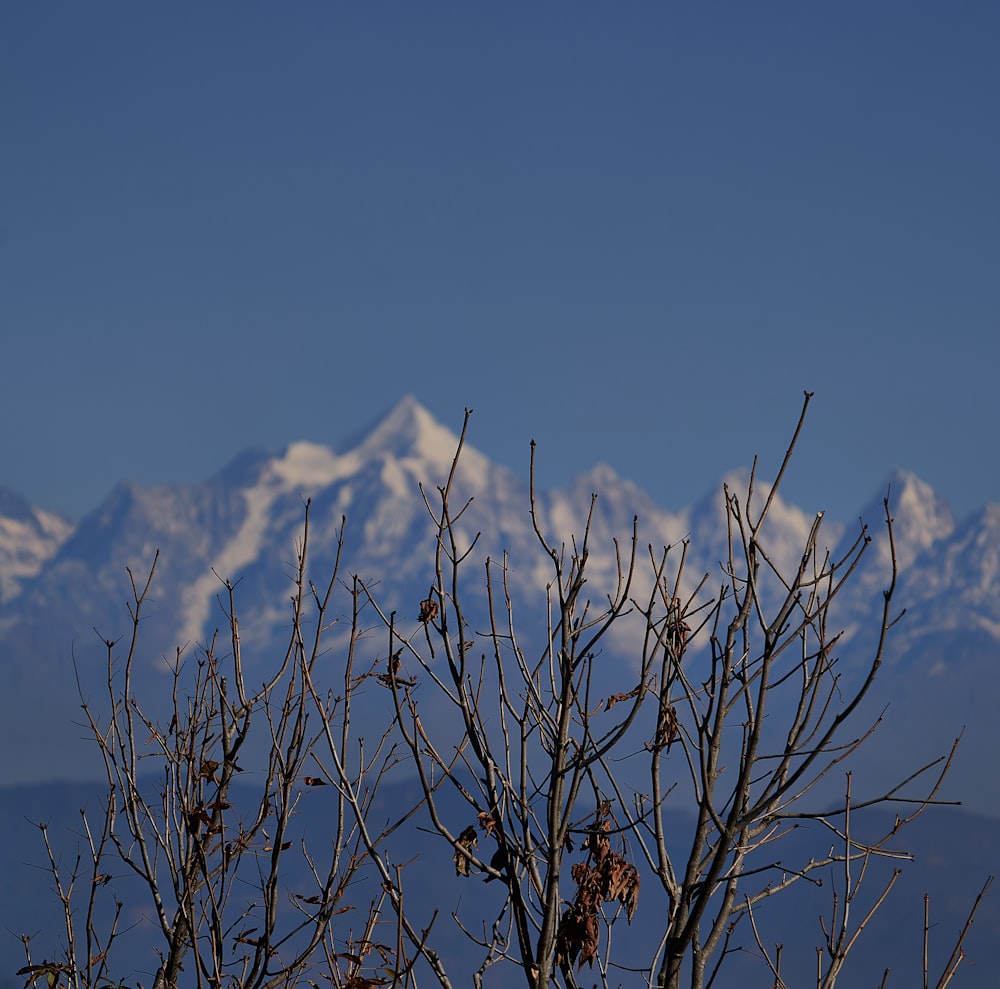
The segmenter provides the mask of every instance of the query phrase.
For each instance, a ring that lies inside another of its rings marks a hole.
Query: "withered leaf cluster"
[[[458,839],[459,847],[455,849],[454,859],[457,875],[469,877],[471,870],[471,860],[466,851],[478,849],[478,837],[475,826],[471,825],[463,830]],[[476,823],[483,835],[493,837],[499,841],[496,819],[490,812],[478,812]],[[490,860],[489,867],[501,873],[507,868],[508,857],[503,845],[498,845]],[[489,873],[484,880],[488,884],[496,877]]]
[[[637,905],[640,879],[638,871],[619,852],[612,849],[610,841],[610,804],[604,801],[598,811],[598,822],[590,827],[584,847],[587,852],[587,859],[574,864],[571,869],[571,877],[577,888],[573,901],[561,918],[557,944],[557,960],[561,963],[577,964],[578,971],[586,963],[592,966],[600,944],[599,912],[603,903],[618,900],[630,924]]]
[[[661,696],[656,730],[652,744],[650,748],[656,753],[666,747],[668,749],[677,735],[679,724],[676,708],[668,702],[665,696]]]
[[[679,658],[681,653],[685,650],[691,630],[690,626],[685,620],[685,611],[683,602],[679,596],[675,595],[669,598],[668,613],[666,617],[666,624],[667,640],[675,658]],[[665,580],[663,590],[665,596],[669,596]]]

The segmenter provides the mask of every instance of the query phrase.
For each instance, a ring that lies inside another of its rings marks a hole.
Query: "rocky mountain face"
[[[32,507],[12,492],[0,492],[0,671],[7,688],[0,702],[3,751],[17,754],[0,766],[0,784],[94,777],[99,769],[92,747],[81,741],[79,697],[99,694],[107,674],[107,641],[129,636],[130,572],[140,584],[158,561],[141,632],[136,694],[154,696],[169,684],[164,672],[177,653],[190,658],[224,622],[222,577],[234,583],[248,668],[262,671],[284,652],[296,540],[301,539],[306,499],[310,500],[311,573],[318,583],[329,577],[343,526],[344,546],[341,576],[360,575],[385,608],[411,624],[432,577],[434,534],[423,491],[431,508],[451,466],[458,438],[411,398],[404,398],[385,418],[337,451],[313,443],[295,442],[280,453],[249,450],[202,484],[145,487],[123,482],[77,524]],[[899,471],[887,483],[895,526],[895,551],[901,570],[896,602],[908,612],[895,631],[869,715],[889,708],[865,763],[875,781],[947,749],[953,736],[968,726],[950,788],[971,810],[1000,815],[1000,788],[992,764],[1000,734],[992,714],[1000,691],[992,674],[1000,654],[1000,505],[988,505],[972,517],[958,522],[934,491],[914,476]],[[601,464],[562,489],[537,492],[537,524],[554,546],[581,534],[596,492],[590,536],[593,599],[614,588],[617,572],[615,544],[627,556],[636,515],[641,575],[648,573],[648,549],[689,542],[680,591],[688,594],[707,573],[706,594],[717,591],[727,550],[723,484],[745,493],[749,476],[733,472],[692,506],[671,511]],[[457,498],[473,500],[456,528],[467,546],[479,535],[466,574],[474,633],[484,630],[487,556],[494,578],[504,560],[515,610],[528,624],[544,620],[545,593],[552,572],[532,528],[527,480],[466,445],[454,480]],[[859,572],[836,601],[845,671],[862,662],[871,651],[890,567],[881,493],[858,514],[870,525],[872,545]],[[779,567],[795,567],[815,516],[776,497],[763,547]],[[837,556],[858,537],[861,525],[823,518],[819,543]],[[622,665],[634,664],[634,642],[625,634],[608,642],[608,685],[621,682]],[[759,507],[769,491],[757,480],[754,497]]]

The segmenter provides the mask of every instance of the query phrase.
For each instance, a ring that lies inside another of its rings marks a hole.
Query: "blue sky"
[[[537,438],[542,479],[556,484],[603,460],[671,508],[691,502],[725,471],[761,454],[765,470],[776,468],[806,388],[817,393],[788,493],[805,508],[853,516],[897,465],[918,473],[963,513],[1000,496],[996,443],[998,358],[1000,6],[992,3],[633,3],[109,4],[5,4],[0,11],[0,303],[4,386],[0,393],[0,482],[44,506],[79,514],[93,508],[120,477],[148,483],[206,478],[248,445],[278,448],[299,437],[336,445],[409,393],[456,429],[466,404],[475,407],[472,441],[494,459],[525,471],[529,439]]]

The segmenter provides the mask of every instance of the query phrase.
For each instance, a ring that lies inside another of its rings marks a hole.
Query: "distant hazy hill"
[[[841,980],[845,986],[879,986],[885,966],[892,969],[887,986],[920,986],[924,896],[929,894],[932,926],[930,945],[931,985],[935,985],[984,879],[1000,870],[996,820],[949,809],[935,809],[921,817],[892,845],[913,853],[884,908],[865,929]],[[64,870],[73,862],[80,839],[80,808],[86,808],[94,824],[100,819],[102,792],[96,784],[49,784],[0,788],[0,890],[0,989],[20,989],[24,982],[13,975],[24,963],[20,934],[31,934],[35,960],[57,956],[60,944],[60,919],[36,822],[45,821]],[[444,956],[457,985],[472,984],[467,974],[478,966],[482,955],[459,932],[449,915],[471,897],[482,897],[499,907],[502,897],[498,884],[486,887],[479,876],[456,877],[450,847],[425,831],[409,829],[405,848],[394,848],[393,862],[404,863],[404,885],[418,898],[433,890],[431,907],[440,909],[434,943]],[[791,985],[808,986],[815,977],[815,946],[821,942],[820,916],[829,917],[834,891],[842,879],[840,872],[824,871],[821,884],[771,899],[755,913],[765,944],[784,944],[782,972]],[[130,986],[151,984],[157,961],[151,949],[156,943],[141,883],[110,859],[111,882],[101,890],[107,904],[121,898],[128,929],[114,957],[113,974]],[[1000,938],[1000,900],[991,889],[964,946],[968,960],[952,984],[953,989],[993,989],[997,984],[993,963]],[[771,985],[745,918],[739,925],[731,947],[739,947],[723,967],[717,989]],[[633,941],[646,947],[658,937],[663,898],[652,879],[644,879],[633,925],[617,924],[615,938],[622,958]],[[310,792],[300,804],[299,825],[311,841],[322,847],[331,815],[332,788]],[[816,835],[803,828],[781,847],[782,862],[806,861],[817,849]],[[873,864],[856,909],[871,905],[897,862]],[[416,791],[406,786],[386,788],[376,809],[409,807]],[[884,815],[873,821],[860,815],[854,824],[859,837],[885,826]],[[284,876],[292,892],[310,887],[308,875],[291,873]],[[677,811],[670,831],[688,835],[691,822]]]

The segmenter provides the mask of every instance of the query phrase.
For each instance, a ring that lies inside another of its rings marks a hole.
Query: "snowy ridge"
[[[65,734],[62,773],[76,773],[74,667],[93,683],[106,659],[99,639],[129,635],[127,565],[141,577],[160,550],[152,596],[144,614],[139,679],[161,669],[178,645],[206,643],[225,619],[217,602],[223,577],[235,583],[247,669],[262,669],[286,648],[289,583],[308,498],[310,502],[310,557],[317,580],[327,580],[345,515],[343,578],[356,574],[377,586],[382,603],[415,628],[419,601],[426,595],[434,549],[434,525],[419,491],[422,485],[432,509],[453,462],[458,436],[408,395],[372,427],[339,449],[300,439],[279,452],[246,451],[214,477],[198,484],[148,487],[122,483],[76,526],[0,490],[0,657],[9,691],[0,697],[0,744],[14,746],[33,726],[31,696],[54,712],[47,722],[52,744]],[[841,641],[845,673],[870,644],[864,638],[878,618],[890,560],[881,497],[889,489],[900,572],[896,603],[908,613],[893,633],[886,665],[909,670],[892,701],[901,737],[923,724],[967,723],[969,705],[1000,705],[993,672],[1000,661],[1000,506],[990,505],[959,524],[932,488],[911,474],[897,470],[862,513],[874,539],[860,571],[835,602],[834,621],[847,632]],[[684,597],[709,573],[703,597],[717,594],[729,553],[723,488],[744,500],[750,475],[744,470],[729,471],[692,506],[668,509],[605,464],[597,464],[563,488],[537,491],[538,524],[555,548],[581,537],[596,493],[591,519],[588,593],[596,603],[615,591],[618,569],[615,546],[627,557],[636,516],[639,565],[631,593],[638,600],[650,591],[648,548],[672,545],[670,580],[684,540],[688,546],[680,592]],[[466,443],[456,477],[455,498],[472,502],[458,525],[466,546],[481,534],[465,574],[470,633],[483,631],[487,556],[494,576],[505,559],[516,619],[542,609],[553,570],[532,529],[526,478],[496,464]],[[795,568],[816,515],[775,496],[759,540],[778,569]],[[818,549],[838,555],[856,538],[860,527],[823,517]],[[605,675],[635,663],[635,637],[625,631],[606,642]],[[2,769],[0,782],[28,779],[52,770],[29,753]],[[768,485],[758,478],[749,512],[756,519],[769,495]],[[994,751],[1000,738],[977,739],[980,751]],[[163,691],[159,673],[145,688]],[[932,698],[939,708],[931,717],[923,708]]]
[[[459,439],[439,423],[411,396],[406,396],[355,445],[340,455],[324,445],[302,440],[291,443],[280,456],[258,460],[239,493],[246,509],[240,526],[219,549],[208,567],[185,588],[181,605],[183,620],[179,637],[182,642],[199,642],[205,638],[220,587],[220,576],[234,578],[265,555],[274,536],[276,517],[289,518],[296,527],[302,518],[298,509],[306,498],[313,499],[320,514],[317,520],[330,533],[335,529],[337,516],[352,513],[365,488],[374,481],[379,488],[366,499],[373,506],[362,523],[362,534],[368,554],[387,555],[397,551],[415,520],[427,517],[417,486],[440,481],[450,468]],[[460,475],[476,489],[481,489],[492,467],[486,457],[470,447],[463,449]],[[266,614],[275,617],[281,613],[276,603],[266,608]]]
[[[256,482],[240,491],[245,507],[245,513],[240,527],[217,552],[213,563],[185,588],[181,603],[183,622],[179,636],[181,642],[196,642],[201,640],[209,620],[220,585],[220,576],[236,575],[259,557],[273,522],[271,509],[281,496],[296,492],[306,498],[318,490],[355,473],[362,461],[357,452],[339,457],[326,447],[305,441],[299,441],[289,445],[282,455],[262,464]]]
[[[100,587],[120,578],[120,563],[141,568],[158,545],[166,559],[177,539],[183,539],[196,572],[186,572],[178,602],[180,640],[199,641],[206,634],[221,576],[231,579],[277,558],[285,561],[301,520],[303,499],[314,499],[314,523],[329,541],[345,513],[363,570],[374,577],[415,574],[413,541],[428,537],[431,525],[418,488],[422,484],[431,498],[451,466],[459,438],[408,395],[341,453],[315,442],[295,441],[278,455],[245,453],[213,480],[184,488],[127,486],[83,522],[77,534],[68,522],[29,506],[11,493],[0,504],[0,593],[9,603],[25,581],[59,564],[61,547],[87,560],[100,550]],[[598,496],[591,528],[591,564],[593,576],[612,581],[616,571],[613,545],[630,539],[633,517],[638,515],[640,546],[689,543],[686,571],[692,585],[728,558],[724,489],[744,497],[750,477],[745,469],[728,472],[696,505],[669,512],[605,464],[598,464],[563,489],[539,492],[539,520],[548,537],[558,543],[583,530],[593,492]],[[896,554],[911,596],[927,597],[960,583],[971,610],[954,607],[934,620],[940,628],[957,613],[991,630],[999,617],[995,546],[1000,540],[993,514],[957,527],[949,508],[928,485],[910,473],[896,470],[887,482],[895,522]],[[526,483],[466,444],[459,467],[459,493],[475,497],[466,519],[470,540],[477,530],[494,539],[493,554],[509,550],[524,589],[542,590],[551,575],[537,549],[528,514]],[[761,545],[780,569],[795,565],[815,517],[777,496],[772,503]],[[886,578],[889,554],[880,495],[862,511],[874,538],[848,610],[863,615]],[[857,528],[824,517],[819,548],[843,549],[856,536]],[[757,517],[771,491],[767,483],[757,479],[750,514]]]
[[[5,489],[0,489],[0,603],[9,602],[19,594],[24,581],[37,575],[46,561],[52,557],[73,532],[73,524],[61,516],[30,505],[16,493]]]

